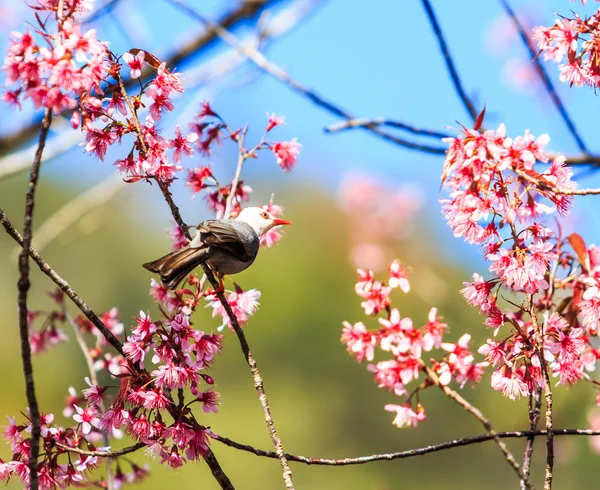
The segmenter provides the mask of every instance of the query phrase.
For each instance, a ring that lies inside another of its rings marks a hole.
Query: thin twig
[[[266,58],[261,52],[240,42],[238,38],[222,27],[211,22],[191,7],[179,0],[165,0],[184,11],[204,25],[216,32],[218,36],[251,61],[263,71],[273,76],[287,85],[295,91],[306,97],[318,106],[341,118],[348,120],[356,119],[355,117],[324,97],[293,79],[280,67]],[[365,126],[361,128],[375,134],[385,140],[406,148],[433,154],[445,154],[446,148],[436,147],[415,143],[398,137],[375,126]]]
[[[475,121],[477,117],[477,111],[474,105],[464,88],[455,66],[452,56],[451,56],[444,36],[432,6],[429,0],[422,0],[427,16],[438,42],[441,51],[444,57],[447,69],[456,91],[465,108],[473,121]]]
[[[562,195],[584,196],[591,195],[600,195],[600,188],[578,189],[561,189],[530,175],[523,171],[513,167],[513,171],[519,176],[525,180],[533,184],[541,190],[544,191],[549,191],[555,194]]]
[[[237,189],[239,182],[244,161],[245,161],[244,145],[244,141],[247,130],[247,126],[245,126],[238,136],[238,161],[237,165],[236,172],[232,181],[230,193],[227,197],[225,210],[223,218],[227,220],[230,216],[232,205]]]
[[[29,274],[30,274],[28,249],[30,248],[32,237],[33,214],[35,202],[35,194],[43,152],[52,119],[52,109],[46,109],[40,131],[38,147],[31,168],[29,182],[25,200],[25,207],[23,233],[23,241],[24,247],[19,257],[18,265],[19,279],[17,284],[18,294],[18,313],[22,366],[25,380],[26,394],[32,426],[29,461],[30,481],[30,489],[38,490],[38,466],[40,427],[40,414],[35,392],[35,388],[31,355],[31,347],[29,341],[28,309],[27,300],[30,283]]]
[[[437,385],[448,397],[452,399],[477,418],[493,438],[503,454],[506,460],[515,471],[520,478],[525,482],[526,488],[531,489],[532,487],[515,458],[509,450],[506,445],[497,435],[490,422],[479,409],[471,404],[458,393],[446,385],[441,384],[437,375],[430,367],[424,365],[425,372],[435,385]]]
[[[140,442],[132,446],[127,447],[119,450],[113,451],[106,451],[98,450],[94,451],[84,450],[76,447],[72,447],[56,442],[55,445],[65,451],[83,455],[99,457],[106,458],[114,458],[128,454],[132,453],[148,446],[144,443]]]
[[[70,313],[63,302],[62,307],[62,311],[67,321],[71,326],[78,344],[86,361],[86,362],[90,376],[91,383],[95,386],[99,386],[96,370],[94,368],[94,361],[91,355],[88,347],[75,320]],[[111,465],[109,460],[106,461],[107,481],[107,489],[112,490],[113,486],[113,481]],[[102,431],[104,445],[109,447],[109,434],[107,430]],[[98,404],[103,414],[106,412],[105,404],[101,396]]]
[[[535,433],[540,418],[541,398],[541,388],[536,388],[535,392],[529,396],[529,410],[530,430],[533,433],[527,437],[527,441],[522,468],[525,477],[529,480],[531,461],[534,447]],[[526,484],[525,480],[521,480],[520,485],[521,490],[526,490]]]
[[[573,137],[577,145],[585,156],[589,156],[588,150],[585,144],[557,91],[537,55],[538,53],[525,29],[507,0],[499,0],[515,26],[524,45],[532,59],[532,61],[551,99],[561,116],[570,133]]]
[[[525,431],[498,432],[494,434],[467,437],[444,442],[437,444],[398,452],[377,454],[352,458],[334,459],[316,458],[285,453],[286,458],[291,462],[303,463],[309,465],[342,466],[364,464],[379,461],[387,461],[399,459],[404,459],[416,456],[420,456],[453,448],[495,440],[497,438],[503,439],[508,438],[521,438],[546,435],[546,430],[529,430]],[[262,450],[249,445],[243,444],[222,436],[216,435],[215,439],[225,445],[263,457],[275,459],[279,456],[273,451]],[[587,429],[554,429],[554,436],[578,435],[583,436],[600,436],[600,431]]]
[[[542,373],[544,386],[544,396],[546,404],[545,418],[546,428],[546,446],[547,450],[546,465],[546,470],[544,484],[544,490],[552,490],[554,458],[553,427],[553,401],[552,390],[546,361],[544,357],[543,334],[542,328],[538,321],[537,312],[535,309],[533,301],[533,295],[527,294],[528,306],[528,310],[532,323],[535,335],[536,353],[540,363],[540,368]]]
[[[258,393],[259,398],[264,414],[266,423],[273,443],[276,450],[275,453],[280,462],[282,469],[284,481],[288,490],[293,490],[292,473],[288,463],[286,457],[281,440],[278,435],[275,424],[272,417],[262,378],[259,370],[251,352],[243,331],[239,324],[236,316],[226,299],[223,290],[219,288],[219,284],[210,268],[205,264],[201,264],[208,280],[217,293],[218,297],[230,320],[232,326],[238,338],[241,347],[252,374],[255,388]]]
[[[440,139],[443,138],[450,137],[450,134],[422,128],[419,128],[399,121],[383,118],[366,118],[364,119],[352,119],[333,124],[325,128],[325,132],[330,133],[368,126],[386,126],[404,130],[412,134],[431,137]]]

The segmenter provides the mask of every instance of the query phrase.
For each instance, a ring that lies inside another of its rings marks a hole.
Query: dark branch
[[[461,447],[493,440],[497,437],[502,438],[522,438],[534,436],[546,436],[546,430],[501,432],[490,434],[462,438],[420,448],[407,450],[398,452],[377,454],[352,458],[335,459],[315,458],[285,453],[287,461],[303,463],[310,465],[342,466],[363,464],[378,461],[387,461],[425,455],[456,447]],[[252,446],[239,443],[228,438],[216,435],[215,439],[225,445],[263,457],[275,459],[278,455],[273,451],[268,451],[256,448]],[[554,436],[578,435],[583,436],[600,436],[600,431],[585,429],[554,429]]]
[[[557,109],[579,148],[586,157],[589,153],[588,150],[573,121],[567,111],[565,106],[557,92],[552,82],[537,55],[538,54],[529,36],[513,10],[507,0],[500,0],[504,8],[515,26],[524,45],[532,59],[537,72],[541,79],[552,101]]]
[[[291,78],[284,70],[269,60],[260,52],[251,47],[245,46],[232,34],[222,27],[211,22],[191,7],[178,0],[165,0],[186,12],[209,29],[214,30],[219,37],[229,44],[242,55],[254,62],[257,67],[288,85],[291,89],[307,98],[314,104],[343,119],[350,120],[355,119],[355,117],[329,100]],[[369,125],[361,128],[375,134],[385,140],[406,148],[434,154],[443,154],[446,149],[415,143],[396,136],[377,127]]]
[[[530,430],[535,431],[539,422],[541,405],[541,388],[538,387],[529,397],[529,410]],[[529,479],[531,466],[531,462],[534,446],[535,434],[532,434],[527,437],[527,441],[522,468],[526,480],[521,480],[520,486],[521,490],[526,490],[526,481]]]
[[[427,16],[439,44],[440,49],[444,57],[445,63],[450,76],[456,91],[465,108],[473,121],[475,121],[477,117],[477,111],[474,105],[464,88],[455,66],[452,56],[450,54],[447,44],[439,23],[432,6],[429,0],[422,0]]]
[[[415,135],[431,137],[439,139],[452,136],[450,134],[422,128],[418,128],[399,121],[382,118],[374,118],[372,119],[353,119],[333,124],[325,128],[325,132],[329,133],[368,126],[385,126],[392,127],[403,130]]]
[[[25,200],[25,205],[23,241],[24,247],[19,256],[18,264],[19,278],[17,285],[18,293],[18,313],[22,366],[25,380],[26,394],[32,426],[30,449],[29,469],[30,473],[30,489],[38,490],[38,466],[40,427],[40,414],[35,392],[35,388],[31,355],[31,347],[29,341],[28,311],[27,300],[30,283],[29,274],[30,274],[28,250],[31,246],[32,236],[33,214],[35,202],[35,192],[39,176],[39,172],[43,153],[52,119],[52,109],[46,109],[42,122],[37,150],[31,168],[29,182]]]

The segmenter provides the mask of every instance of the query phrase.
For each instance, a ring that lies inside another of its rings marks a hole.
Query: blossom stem
[[[527,442],[524,455],[523,470],[524,475],[529,479],[531,460],[534,447],[535,431],[539,422],[541,405],[541,389],[537,388],[534,393],[529,395],[529,415],[531,435],[527,437]],[[525,481],[521,479],[521,490],[525,490]]]
[[[243,150],[243,145],[245,137],[247,130],[247,125],[241,132],[238,138],[238,161],[236,171],[234,178],[232,182],[231,189],[226,201],[226,206],[223,218],[227,220],[230,216],[232,205],[237,189],[239,182],[244,161],[246,157]]]
[[[276,450],[275,452],[282,468],[283,477],[287,490],[294,490],[294,486],[292,480],[292,473],[287,460],[281,440],[277,432],[276,427],[271,414],[267,397],[264,388],[264,384],[258,368],[250,349],[244,333],[240,326],[236,316],[226,299],[223,290],[219,288],[219,284],[210,268],[206,264],[202,264],[205,275],[215,291],[218,291],[217,295],[230,320],[232,326],[239,340],[242,351],[249,366],[264,414],[266,423],[273,443]]]
[[[424,370],[433,383],[439,387],[448,397],[452,399],[477,418],[495,441],[503,454],[506,460],[524,482],[525,488],[529,490],[533,488],[513,455],[509,450],[506,445],[499,437],[489,421],[480,410],[471,404],[458,393],[450,388],[446,385],[441,384],[437,375],[429,366],[423,364]]]
[[[546,446],[547,450],[545,480],[544,481],[544,490],[552,490],[554,458],[554,447],[553,438],[554,434],[553,427],[553,396],[549,377],[547,364],[544,357],[543,344],[543,334],[542,329],[538,321],[537,314],[533,302],[533,295],[527,294],[528,304],[528,310],[534,330],[536,339],[536,349],[543,377],[544,389],[544,395],[546,406],[545,416],[546,430]]]
[[[32,236],[33,213],[35,201],[35,192],[38,180],[43,152],[52,119],[52,111],[49,107],[45,112],[40,131],[38,147],[31,168],[29,182],[25,200],[25,206],[23,236],[23,248],[20,254],[18,263],[19,279],[17,284],[18,294],[18,314],[22,364],[26,388],[26,394],[32,426],[29,461],[30,480],[29,482],[31,490],[38,490],[38,466],[40,427],[40,414],[36,396],[31,355],[31,347],[29,341],[28,309],[27,302],[30,285],[29,249],[31,245]]]
[[[94,362],[91,355],[88,347],[82,335],[78,326],[66,307],[63,302],[62,311],[67,321],[71,325],[76,339],[84,357],[90,374],[90,380],[94,386],[99,386],[99,384],[96,371],[93,366]],[[107,483],[107,490],[113,490],[113,482],[111,464],[109,460],[106,461]],[[110,439],[108,431],[104,430],[102,433],[104,445],[109,446]],[[103,413],[107,412],[102,398],[100,398],[99,405]]]

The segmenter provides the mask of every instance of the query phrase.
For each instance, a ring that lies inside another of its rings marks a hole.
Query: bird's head
[[[248,207],[243,209],[235,219],[236,221],[240,221],[245,223],[252,227],[259,237],[261,237],[275,226],[282,225],[288,225],[292,223],[289,221],[277,218],[263,208],[257,207]]]

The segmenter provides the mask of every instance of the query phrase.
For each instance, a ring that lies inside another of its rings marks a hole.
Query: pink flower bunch
[[[258,300],[261,296],[261,292],[255,289],[251,289],[246,291],[242,290],[237,284],[235,292],[227,292],[226,298],[241,327],[246,324],[250,316],[253,315],[259,306]],[[233,330],[230,319],[223,306],[215,294],[207,295],[208,306],[213,308],[212,317],[221,316],[223,323],[218,329],[220,331],[226,326]]]
[[[99,94],[103,92],[99,85],[107,73],[106,57],[107,53],[106,44],[96,39],[95,29],[82,31],[82,27],[75,22],[76,15],[88,10],[89,2],[81,0],[62,1],[63,11],[58,13],[58,2],[39,2],[35,9],[42,12],[56,12],[56,26],[49,22],[42,23],[38,16],[38,26],[31,32],[13,33],[4,65],[6,76],[5,84],[11,88],[2,97],[7,102],[20,107],[23,100],[30,99],[36,108],[44,107],[51,109],[56,114],[77,108],[79,99],[83,101],[94,93]]]
[[[41,429],[40,452],[41,456],[38,465],[39,488],[49,490],[59,488],[89,486],[106,484],[101,480],[91,479],[90,474],[100,466],[101,460],[96,456],[80,455],[68,452],[64,447],[73,448],[80,448],[90,451],[111,449],[104,447],[97,447],[92,441],[92,426],[99,423],[96,410],[87,406],[84,410],[77,405],[77,414],[73,417],[78,424],[76,428],[62,428],[53,424],[54,414],[41,414],[40,421]],[[4,428],[4,437],[11,446],[13,460],[6,462],[0,458],[0,481],[7,482],[17,478],[24,486],[29,487],[30,471],[28,466],[31,440],[28,434],[33,429],[27,415],[27,423],[18,425],[15,419],[8,417],[9,425]],[[147,467],[141,467],[125,458],[118,458],[117,471],[120,475],[120,482],[135,483],[144,479],[148,473]],[[131,465],[131,472],[123,473],[122,469],[124,464]]]
[[[401,316],[399,310],[392,307],[390,292],[396,287],[409,291],[409,285],[404,268],[398,261],[394,261],[390,267],[389,286],[375,279],[371,271],[358,270],[358,281],[355,287],[357,294],[365,300],[362,305],[367,315],[378,316],[379,327],[370,331],[362,321],[354,324],[345,321],[341,340],[358,362],[375,360],[377,350],[391,357],[368,365],[368,370],[374,373],[374,378],[377,385],[390,391],[399,397],[407,399],[403,404],[387,404],[384,409],[397,413],[393,423],[399,427],[413,426],[426,418],[424,407],[418,402],[420,390],[427,388],[435,383],[427,373],[425,382],[409,390],[408,385],[417,380],[421,372],[427,372],[430,368],[438,378],[440,384],[447,385],[454,379],[462,387],[468,381],[477,382],[481,379],[486,363],[477,363],[469,349],[470,336],[465,335],[455,344],[442,342],[447,326],[438,316],[435,307],[430,310],[427,323],[420,327],[415,327],[411,318]],[[430,352],[434,349],[440,349],[444,352],[439,360],[432,360],[429,367],[423,357],[423,352]],[[416,397],[417,403],[412,402]]]
[[[64,323],[65,319],[62,311],[51,311],[47,313],[40,311],[29,310],[28,315],[29,343],[33,354],[38,354],[43,352],[53,346],[68,340],[68,336],[64,332],[58,325]],[[34,330],[34,323],[38,318],[43,320],[42,327],[38,330]]]
[[[220,145],[223,139],[231,140],[239,145],[242,137],[245,137],[245,129],[231,129],[220,115],[212,108],[208,102],[204,102],[194,121],[188,125],[190,129],[196,136],[196,146],[202,155],[211,155],[214,142]],[[195,195],[206,189],[210,189],[205,196],[209,210],[216,212],[217,217],[222,216],[225,210],[227,201],[232,191],[232,185],[220,185],[209,166],[202,166],[189,171],[186,185]],[[268,122],[262,137],[258,143],[251,149],[241,148],[239,157],[244,161],[250,158],[257,158],[259,150],[269,149],[275,154],[277,161],[284,170],[289,170],[296,162],[301,145],[297,143],[295,138],[289,142],[271,142],[266,140],[267,133],[283,123],[284,118],[272,114],[268,116]],[[252,188],[241,181],[237,184],[231,213],[234,215],[241,211],[241,203],[248,201]]]
[[[533,29],[533,38],[537,43],[546,60],[551,60],[560,64],[560,80],[576,86],[587,85],[594,87],[600,86],[600,10],[587,19],[582,19],[574,13],[574,19],[562,17],[556,20],[554,25],[549,27],[540,26]]]
[[[565,166],[565,158],[559,155],[549,165],[545,147],[548,140],[546,134],[536,139],[527,132],[524,137],[508,138],[502,125],[497,131],[464,130],[460,137],[450,139],[443,176],[444,186],[450,191],[450,199],[443,200],[445,217],[457,236],[464,236],[469,242],[483,245],[485,258],[490,262],[489,270],[495,276],[489,280],[475,273],[472,282],[466,283],[462,293],[468,303],[478,307],[486,319],[484,323],[494,329],[495,338],[505,324],[511,330],[500,340],[490,340],[478,350],[496,369],[492,376],[492,387],[512,399],[530,394],[544,384],[544,365],[565,386],[587,377],[586,372],[594,370],[600,352],[590,344],[590,336],[596,335],[600,316],[600,299],[597,295],[600,271],[600,257],[595,246],[587,247],[579,235],[574,234],[565,238],[558,236],[544,224],[543,217],[557,211],[566,215],[572,198],[561,193],[575,188],[570,169]],[[557,305],[555,294],[560,289],[567,290],[568,302]],[[501,288],[523,299],[502,302]]]

